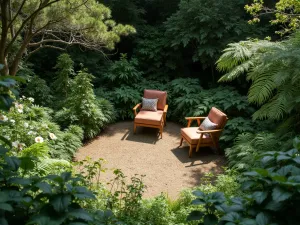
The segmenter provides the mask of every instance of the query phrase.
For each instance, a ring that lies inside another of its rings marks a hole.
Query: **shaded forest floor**
[[[214,154],[212,150],[208,148],[201,149],[198,153],[194,152],[192,158],[188,158],[188,146],[184,143],[182,147],[178,147],[180,140],[180,125],[168,121],[163,134],[163,139],[158,139],[158,129],[138,127],[137,134],[133,134],[133,121],[129,122],[121,122],[111,125],[102,132],[101,135],[77,151],[76,160],[82,160],[88,156],[95,160],[101,158],[105,159],[108,163],[104,166],[109,170],[101,176],[104,182],[109,181],[114,177],[112,171],[114,169],[121,169],[128,178],[135,174],[146,175],[143,179],[147,188],[144,197],[151,197],[156,196],[163,192],[167,192],[171,198],[176,198],[181,190],[185,188],[195,187],[200,184],[200,180],[206,173],[211,172],[216,174],[222,172],[222,167],[225,163],[225,157]]]

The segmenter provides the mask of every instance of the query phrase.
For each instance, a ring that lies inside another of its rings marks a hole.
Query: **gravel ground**
[[[168,121],[163,133],[163,139],[158,139],[158,129],[138,127],[136,134],[133,134],[133,121],[129,122],[121,122],[111,125],[102,132],[99,136],[83,147],[77,152],[76,159],[81,160],[88,156],[95,160],[99,158],[104,158],[107,162],[106,167],[108,170],[102,177],[103,181],[110,181],[113,177],[112,170],[117,168],[122,170],[126,176],[130,177],[136,174],[147,175],[143,178],[147,188],[144,197],[151,197],[159,195],[161,192],[168,193],[169,197],[176,198],[182,189],[192,187],[199,185],[201,177],[208,172],[219,173],[222,171],[222,167],[225,163],[224,156],[215,155],[211,149],[207,148],[200,149],[198,153],[194,152],[192,158],[188,158],[188,147],[185,142],[182,147],[178,147],[180,140],[180,125]]]

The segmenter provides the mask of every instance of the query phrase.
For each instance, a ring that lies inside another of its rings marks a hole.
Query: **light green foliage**
[[[202,0],[181,0],[179,6],[179,10],[170,17],[165,24],[167,30],[167,34],[170,38],[172,46],[182,45],[184,47],[191,47],[193,53],[193,61],[200,61],[204,67],[211,66],[219,55],[221,50],[229,43],[244,37],[249,30],[248,26],[246,21],[242,19],[243,11],[241,1],[235,0],[210,1]]]
[[[246,171],[256,166],[259,166],[259,162],[258,159],[262,153],[263,153],[268,149],[277,149],[278,151],[283,149],[287,149],[291,147],[292,141],[290,138],[281,137],[275,136],[277,135],[273,133],[269,133],[263,132],[265,133],[243,133],[238,135],[233,146],[224,150],[229,162],[229,166],[234,169],[240,171]]]
[[[94,77],[90,74],[85,71],[87,70],[81,70],[74,79],[71,91],[67,99],[66,98],[65,108],[64,108],[56,113],[56,120],[65,127],[71,124],[77,125],[81,127],[84,131],[84,138],[92,138],[96,136],[100,131],[109,121],[111,117],[111,113],[107,115],[101,109],[98,104],[96,97],[93,90],[93,86],[91,82]]]
[[[280,0],[276,2],[275,7],[276,8],[269,8],[267,3],[266,5],[265,2],[267,1],[261,0],[255,0],[250,4],[245,6],[246,11],[252,15],[253,19],[248,22],[253,23],[255,23],[260,21],[260,17],[267,14],[274,14],[275,18],[271,20],[271,24],[278,25],[276,24],[283,25],[284,25],[282,30],[276,32],[282,35],[289,33],[298,29],[299,29],[300,25],[300,2],[297,0]]]
[[[285,127],[289,128],[299,126],[299,97],[300,83],[298,73],[298,69],[300,65],[299,51],[300,47],[300,33],[298,32],[287,40],[280,42],[258,41],[249,41],[236,43],[231,45],[225,51],[218,61],[218,68],[222,71],[229,72],[222,77],[220,81],[230,80],[247,73],[247,79],[252,82],[248,95],[248,99],[250,103],[254,103],[262,107],[253,114],[253,119],[262,119],[283,120],[286,122]],[[246,63],[248,66],[244,66]]]
[[[34,157],[43,158],[47,158],[49,151],[49,147],[44,143],[36,143],[34,144],[33,144],[27,148],[26,148],[19,153],[20,156],[25,157]]]
[[[71,77],[74,76],[74,68],[73,70],[74,63],[68,54],[65,53],[60,55],[57,59],[57,63],[55,67],[56,70],[57,68],[56,76],[55,80],[52,85],[54,87],[55,95],[58,96],[58,99],[63,102],[63,100],[67,98],[70,91],[71,83],[72,82]]]
[[[85,48],[100,51],[104,48],[112,50],[115,46],[115,43],[119,42],[122,35],[128,35],[136,31],[132,26],[118,24],[111,19],[111,10],[95,0],[70,0],[60,0],[50,1],[46,0],[40,1],[36,0],[16,1],[9,1],[5,0],[1,6],[2,12],[5,16],[2,21],[2,25],[1,34],[3,38],[0,44],[0,49],[6,50],[0,53],[1,63],[5,64],[4,73],[10,72],[13,76],[16,74],[21,58],[25,53],[30,55],[42,48],[50,47],[63,50],[65,46],[74,45],[79,45]],[[9,58],[9,66],[5,59]],[[16,46],[14,50],[12,46]],[[9,15],[11,19],[7,18]]]
[[[52,111],[48,108],[33,105],[34,99],[29,97],[29,98],[24,97],[24,98],[18,100],[8,113],[2,114],[8,119],[5,122],[7,126],[1,126],[0,130],[3,135],[13,143],[13,154],[19,154],[24,149],[25,152],[35,150],[37,154],[43,148],[39,149],[39,145],[31,146],[35,143],[45,143],[49,148],[49,153],[52,157],[56,157],[60,159],[66,159],[70,160],[81,145],[82,136],[82,132],[81,128],[75,127],[71,127],[64,132],[60,131],[60,127],[52,121],[51,114]],[[42,157],[42,155],[35,155],[35,157]]]
[[[106,79],[114,86],[119,87],[123,85],[127,85],[139,82],[141,80],[142,76],[142,72],[138,71],[137,66],[138,68],[138,63],[137,59],[132,58],[131,60],[128,60],[126,54],[121,54],[120,59],[119,61],[115,61],[109,68],[107,73],[105,75]]]

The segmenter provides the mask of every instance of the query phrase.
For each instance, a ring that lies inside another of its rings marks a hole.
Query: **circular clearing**
[[[222,172],[222,167],[225,163],[225,157],[214,154],[210,148],[200,148],[199,152],[193,152],[193,157],[189,159],[188,154],[189,147],[184,142],[183,146],[179,147],[180,137],[180,125],[169,121],[164,129],[162,140],[158,136],[158,129],[138,127],[136,134],[133,134],[133,122],[125,122],[117,123],[109,126],[96,138],[78,150],[76,156],[76,160],[82,160],[89,156],[94,160],[102,158],[107,161],[106,167],[109,171],[101,175],[104,182],[110,181],[114,177],[111,171],[115,169],[121,169],[128,178],[136,174],[147,175],[143,179],[147,188],[143,197],[151,197],[159,195],[162,192],[167,193],[172,199],[176,198],[182,189],[187,188],[194,187],[200,184],[200,180],[202,176],[209,172],[216,174]]]

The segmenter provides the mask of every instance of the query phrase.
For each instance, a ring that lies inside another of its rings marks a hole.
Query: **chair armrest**
[[[168,105],[165,105],[164,109],[164,113],[167,113],[168,107]]]
[[[201,120],[207,118],[205,117],[185,117],[186,120],[188,120],[188,124],[187,127],[190,127],[191,123],[193,120],[197,120],[197,123],[199,127],[200,125]]]
[[[137,109],[141,108],[141,103],[138,103],[133,109],[135,116],[137,115]]]
[[[195,120],[200,119],[204,119],[207,117],[185,117],[186,120]]]
[[[196,132],[200,134],[205,133],[214,133],[223,131],[223,129],[220,129],[216,130],[208,130],[200,131],[200,130]]]

